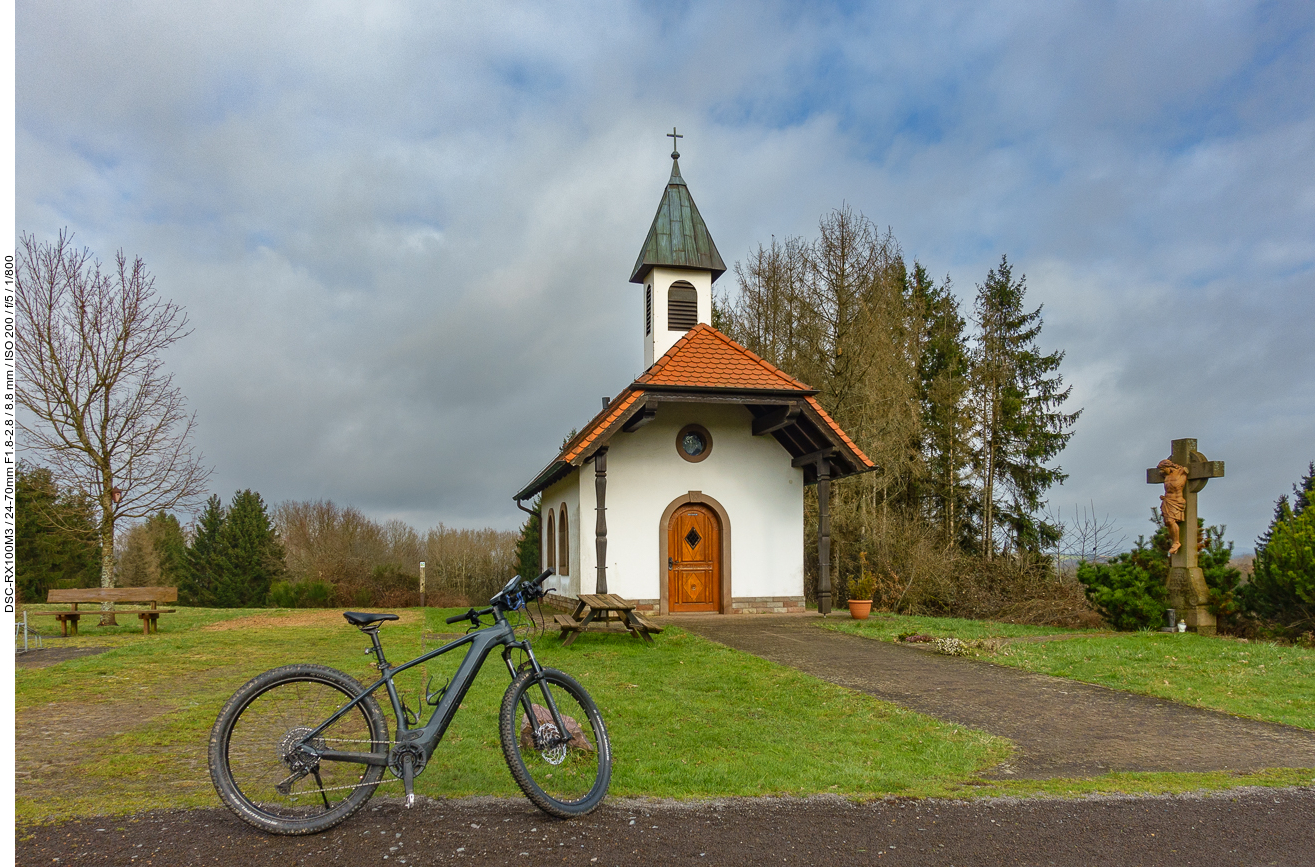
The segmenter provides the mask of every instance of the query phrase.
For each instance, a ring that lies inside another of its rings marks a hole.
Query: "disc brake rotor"
[[[541,725],[535,732],[536,743],[544,744],[555,743],[555,746],[541,750],[540,755],[548,764],[559,765],[565,760],[567,751],[567,742],[561,740],[556,725],[550,722]]]

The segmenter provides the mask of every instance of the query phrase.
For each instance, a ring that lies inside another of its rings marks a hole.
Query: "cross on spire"
[[[678,145],[677,139],[685,137],[682,135],[677,133],[676,127],[673,126],[673,132],[665,136],[673,138],[673,151],[671,155],[672,159],[674,160],[679,158]]]

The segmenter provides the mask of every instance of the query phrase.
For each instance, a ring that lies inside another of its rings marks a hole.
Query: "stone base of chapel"
[[[803,596],[789,597],[732,597],[732,613],[755,614],[790,614],[806,612],[805,600]]]

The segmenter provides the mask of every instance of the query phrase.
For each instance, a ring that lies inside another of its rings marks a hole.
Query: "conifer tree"
[[[215,591],[215,606],[220,607],[256,607],[264,605],[271,585],[285,573],[283,548],[276,530],[260,495],[247,489],[235,494],[219,532],[220,568]]]
[[[18,596],[25,603],[45,602],[48,590],[57,587],[93,587],[99,582],[100,554],[96,536],[97,525],[92,500],[61,488],[48,469],[20,462],[16,470],[15,560]]]
[[[1041,306],[1028,313],[1023,306],[1027,287],[1023,275],[1016,280],[1005,255],[998,266],[990,270],[984,283],[979,285],[975,305],[975,322],[979,331],[973,359],[973,390],[977,446],[975,461],[981,484],[983,545],[988,559],[995,554],[995,537],[1003,528],[1009,545],[1019,551],[1037,552],[1057,541],[1059,530],[1037,517],[1047,490],[1067,477],[1061,468],[1046,466],[1066,445],[1081,410],[1066,414],[1059,409],[1071,392],[1057,372],[1064,353],[1042,354],[1036,342],[1042,327]]]
[[[1293,505],[1289,505],[1286,495],[1280,497],[1270,526],[1258,541],[1252,579],[1244,589],[1243,602],[1250,610],[1295,632],[1315,628],[1315,510],[1309,507],[1315,491],[1315,461],[1299,485],[1294,485]]]
[[[180,599],[184,604],[214,608],[217,604],[216,590],[221,581],[223,566],[223,544],[222,532],[226,516],[221,499],[216,495],[211,494],[197,523],[194,538],[186,553],[186,569],[179,585]]]
[[[966,324],[948,279],[936,286],[920,263],[915,263],[907,289],[914,352],[917,360],[918,396],[921,407],[921,429],[920,446],[926,466],[922,508],[928,519],[941,529],[946,538],[970,549],[975,535],[973,494],[968,481],[972,455],[970,436],[971,422],[968,412],[969,354],[965,331]]]

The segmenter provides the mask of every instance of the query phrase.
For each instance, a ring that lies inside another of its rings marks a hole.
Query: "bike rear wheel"
[[[309,834],[325,830],[349,817],[370,799],[382,776],[389,747],[388,724],[373,696],[365,699],[310,742],[315,748],[374,755],[381,760],[379,764],[319,759],[299,749],[306,736],[364,689],[357,681],[341,671],[318,665],[303,664],[279,667],[254,678],[235,693],[221,711],[210,736],[209,769],[220,798],[243,820],[268,832],[287,835]]]
[[[527,671],[516,678],[505,693],[500,712],[500,736],[505,757],[514,779],[529,799],[544,812],[563,819],[588,814],[601,803],[607,792],[611,773],[610,742],[598,708],[586,690],[570,676],[554,669],[543,669],[541,673]],[[554,704],[567,730],[560,733],[550,709]]]

